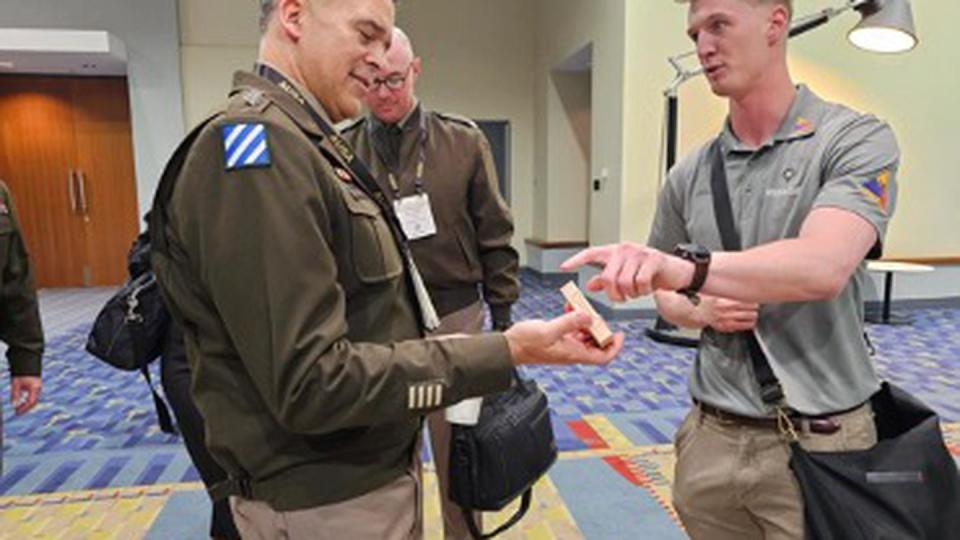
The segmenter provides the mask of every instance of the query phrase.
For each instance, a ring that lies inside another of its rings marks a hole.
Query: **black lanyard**
[[[425,190],[423,179],[423,174],[425,166],[425,152],[427,141],[426,113],[421,107],[419,114],[418,160],[414,179],[415,190],[418,195],[423,194]],[[398,166],[399,171],[391,171],[389,166],[380,149],[378,144],[373,144],[374,149],[380,161],[388,171],[388,179],[391,190],[395,193],[396,198],[400,198],[400,188],[397,178],[400,174],[403,168]],[[371,121],[369,128],[372,142],[376,140],[373,136],[374,125]],[[401,130],[401,150],[402,148],[402,127]]]
[[[338,157],[351,171],[359,181],[358,185],[381,209],[385,215],[402,253],[407,253],[407,239],[403,231],[396,214],[379,185],[367,167],[358,157],[349,145],[336,131],[309,103],[303,95],[287,77],[269,65],[257,63],[255,67],[256,74],[272,82],[292,97],[305,109],[323,134],[330,142]],[[328,150],[320,144],[321,140],[315,140],[318,149],[325,155],[329,154]]]

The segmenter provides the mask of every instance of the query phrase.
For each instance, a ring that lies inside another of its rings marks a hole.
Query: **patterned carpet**
[[[206,538],[209,505],[195,472],[177,438],[158,431],[147,388],[138,374],[123,373],[98,362],[82,350],[93,315],[111,291],[101,290],[45,291],[41,297],[48,338],[43,403],[27,416],[13,418],[6,402],[9,389],[5,376],[0,387],[5,412],[4,474],[0,479],[0,538],[99,538],[132,539]],[[623,354],[611,368],[527,369],[527,374],[537,379],[550,396],[561,459],[535,490],[535,503],[527,518],[503,538],[554,539],[685,538],[669,505],[673,462],[670,440],[688,407],[686,376],[692,361],[692,350],[656,344],[642,334],[649,320],[612,323],[629,337]],[[877,352],[876,361],[882,375],[921,397],[941,414],[952,453],[960,454],[960,316],[960,309],[925,309],[912,311],[913,325],[868,327]],[[516,318],[545,317],[561,313],[562,301],[553,284],[544,283],[531,274],[523,274],[523,295],[516,309]],[[427,539],[439,538],[439,507],[435,495],[435,477],[428,464],[425,482]],[[486,521],[488,528],[503,518],[502,514]]]

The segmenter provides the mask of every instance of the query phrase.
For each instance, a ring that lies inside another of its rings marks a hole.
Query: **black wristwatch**
[[[706,280],[711,259],[711,252],[706,248],[696,244],[679,244],[674,249],[674,255],[691,262],[694,263],[695,267],[693,278],[688,286],[677,291],[677,292],[686,296],[696,303],[698,299],[697,295]]]

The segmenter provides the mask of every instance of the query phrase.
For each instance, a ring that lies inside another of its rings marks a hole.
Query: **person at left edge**
[[[17,415],[25,414],[37,404],[42,389],[41,364],[44,347],[44,339],[38,305],[29,258],[21,233],[12,197],[6,184],[0,181],[0,338],[8,347],[6,352],[11,378],[11,403]],[[2,454],[3,442],[3,415],[0,413],[0,475],[3,470]]]
[[[507,389],[516,363],[607,363],[621,350],[623,335],[606,351],[589,345],[581,336],[592,319],[580,312],[549,321],[524,321],[504,333],[423,340],[424,329],[434,322],[425,292],[390,221],[389,208],[370,195],[363,170],[330,123],[358,115],[366,88],[390,41],[395,8],[390,0],[262,0],[263,29],[257,73],[238,72],[229,101],[199,132],[186,155],[169,201],[156,200],[150,223],[154,269],[172,314],[183,330],[196,403],[207,424],[207,446],[231,478],[215,495],[229,495],[237,527],[244,538],[396,539],[422,537],[415,453],[423,415],[466,398]]]

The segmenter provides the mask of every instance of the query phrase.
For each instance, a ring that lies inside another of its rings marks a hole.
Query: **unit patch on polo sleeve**
[[[224,148],[224,165],[226,171],[248,168],[269,166],[271,162],[270,151],[265,126],[260,123],[239,123],[223,125],[222,130],[222,136]]]
[[[885,213],[887,211],[889,202],[889,190],[890,170],[883,170],[877,177],[861,182],[861,189],[867,194],[868,198],[878,205]]]

